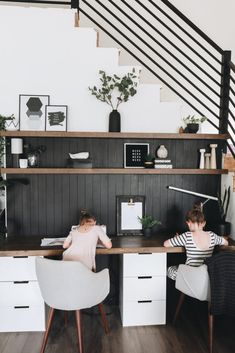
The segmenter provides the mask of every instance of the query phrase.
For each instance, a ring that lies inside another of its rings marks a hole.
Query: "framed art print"
[[[147,143],[125,143],[124,146],[124,168],[144,168],[144,164],[145,158],[149,153],[149,144]]]
[[[46,108],[46,131],[66,131],[67,129],[67,108],[69,108],[65,105],[47,105]]]
[[[145,215],[145,196],[133,195],[128,196],[118,195],[116,198],[117,222],[117,235],[142,235],[142,225],[139,221],[138,217],[143,218]]]
[[[49,95],[27,95],[23,94],[19,96],[19,114],[20,126],[20,130],[31,131],[29,130],[40,131],[45,131],[45,111],[46,105],[49,105]]]

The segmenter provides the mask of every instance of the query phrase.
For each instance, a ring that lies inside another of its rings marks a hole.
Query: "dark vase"
[[[109,115],[109,132],[120,132],[121,130],[120,114],[117,110],[113,110]]]
[[[152,228],[144,228],[143,231],[143,235],[146,237],[151,237],[152,235]]]
[[[199,129],[199,124],[193,123],[189,123],[191,124],[187,124],[187,126],[185,130],[187,130],[184,132],[193,133],[197,133]]]

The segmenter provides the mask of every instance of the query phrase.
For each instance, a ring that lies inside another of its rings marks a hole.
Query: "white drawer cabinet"
[[[0,259],[0,332],[40,331],[45,331],[45,307],[38,284],[35,271],[35,257],[4,257]]]
[[[120,312],[123,326],[154,325],[161,324],[165,324],[166,318],[166,253],[142,254],[127,254],[121,255],[120,288]]]

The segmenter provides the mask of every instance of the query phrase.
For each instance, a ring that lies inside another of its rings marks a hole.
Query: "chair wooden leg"
[[[103,303],[99,303],[101,304],[98,304],[98,306],[102,319],[102,323],[106,334],[110,333],[109,332],[109,328],[107,319]]]
[[[77,333],[78,337],[78,342],[79,352],[82,353],[84,352],[83,338],[82,329],[82,321],[81,312],[80,310],[76,310],[75,314],[76,314]]]
[[[47,326],[46,330],[44,334],[43,341],[41,348],[40,353],[44,353],[45,349],[49,334],[49,332],[51,328],[52,323],[55,311],[55,309],[54,308],[50,308],[49,310]]]
[[[64,321],[66,327],[68,324],[68,312],[66,311],[64,311]]]
[[[181,292],[180,295],[179,299],[175,313],[173,320],[173,324],[175,324],[177,318],[183,303],[185,298],[185,294]]]
[[[213,349],[213,335],[214,321],[214,317],[210,312],[210,303],[208,303],[208,323],[209,339],[209,353],[212,353]]]

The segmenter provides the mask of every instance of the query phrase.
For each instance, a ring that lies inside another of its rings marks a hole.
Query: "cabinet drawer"
[[[166,275],[166,254],[164,253],[153,253],[151,254],[124,254],[123,257],[123,275],[124,277],[129,276],[147,276],[162,275]]]
[[[123,326],[135,326],[154,325],[165,324],[166,318],[166,302],[164,301],[138,302],[132,301],[128,301],[123,303],[122,314],[122,320]]]
[[[31,256],[33,257],[4,257],[0,258],[0,281],[11,281],[32,280],[36,280],[35,263],[35,257]]]
[[[158,277],[140,277],[136,278],[128,277],[123,279],[123,300],[136,300],[134,301],[143,300],[166,300],[166,276],[160,276]]]
[[[8,306],[13,305],[11,306],[20,305],[34,305],[34,306],[43,304],[43,301],[37,280],[32,282],[0,282],[0,306]]]
[[[44,304],[40,306],[34,306],[26,308],[2,307],[0,307],[0,318],[1,316],[0,325],[0,332],[10,332],[33,331],[45,331],[45,309]]]

